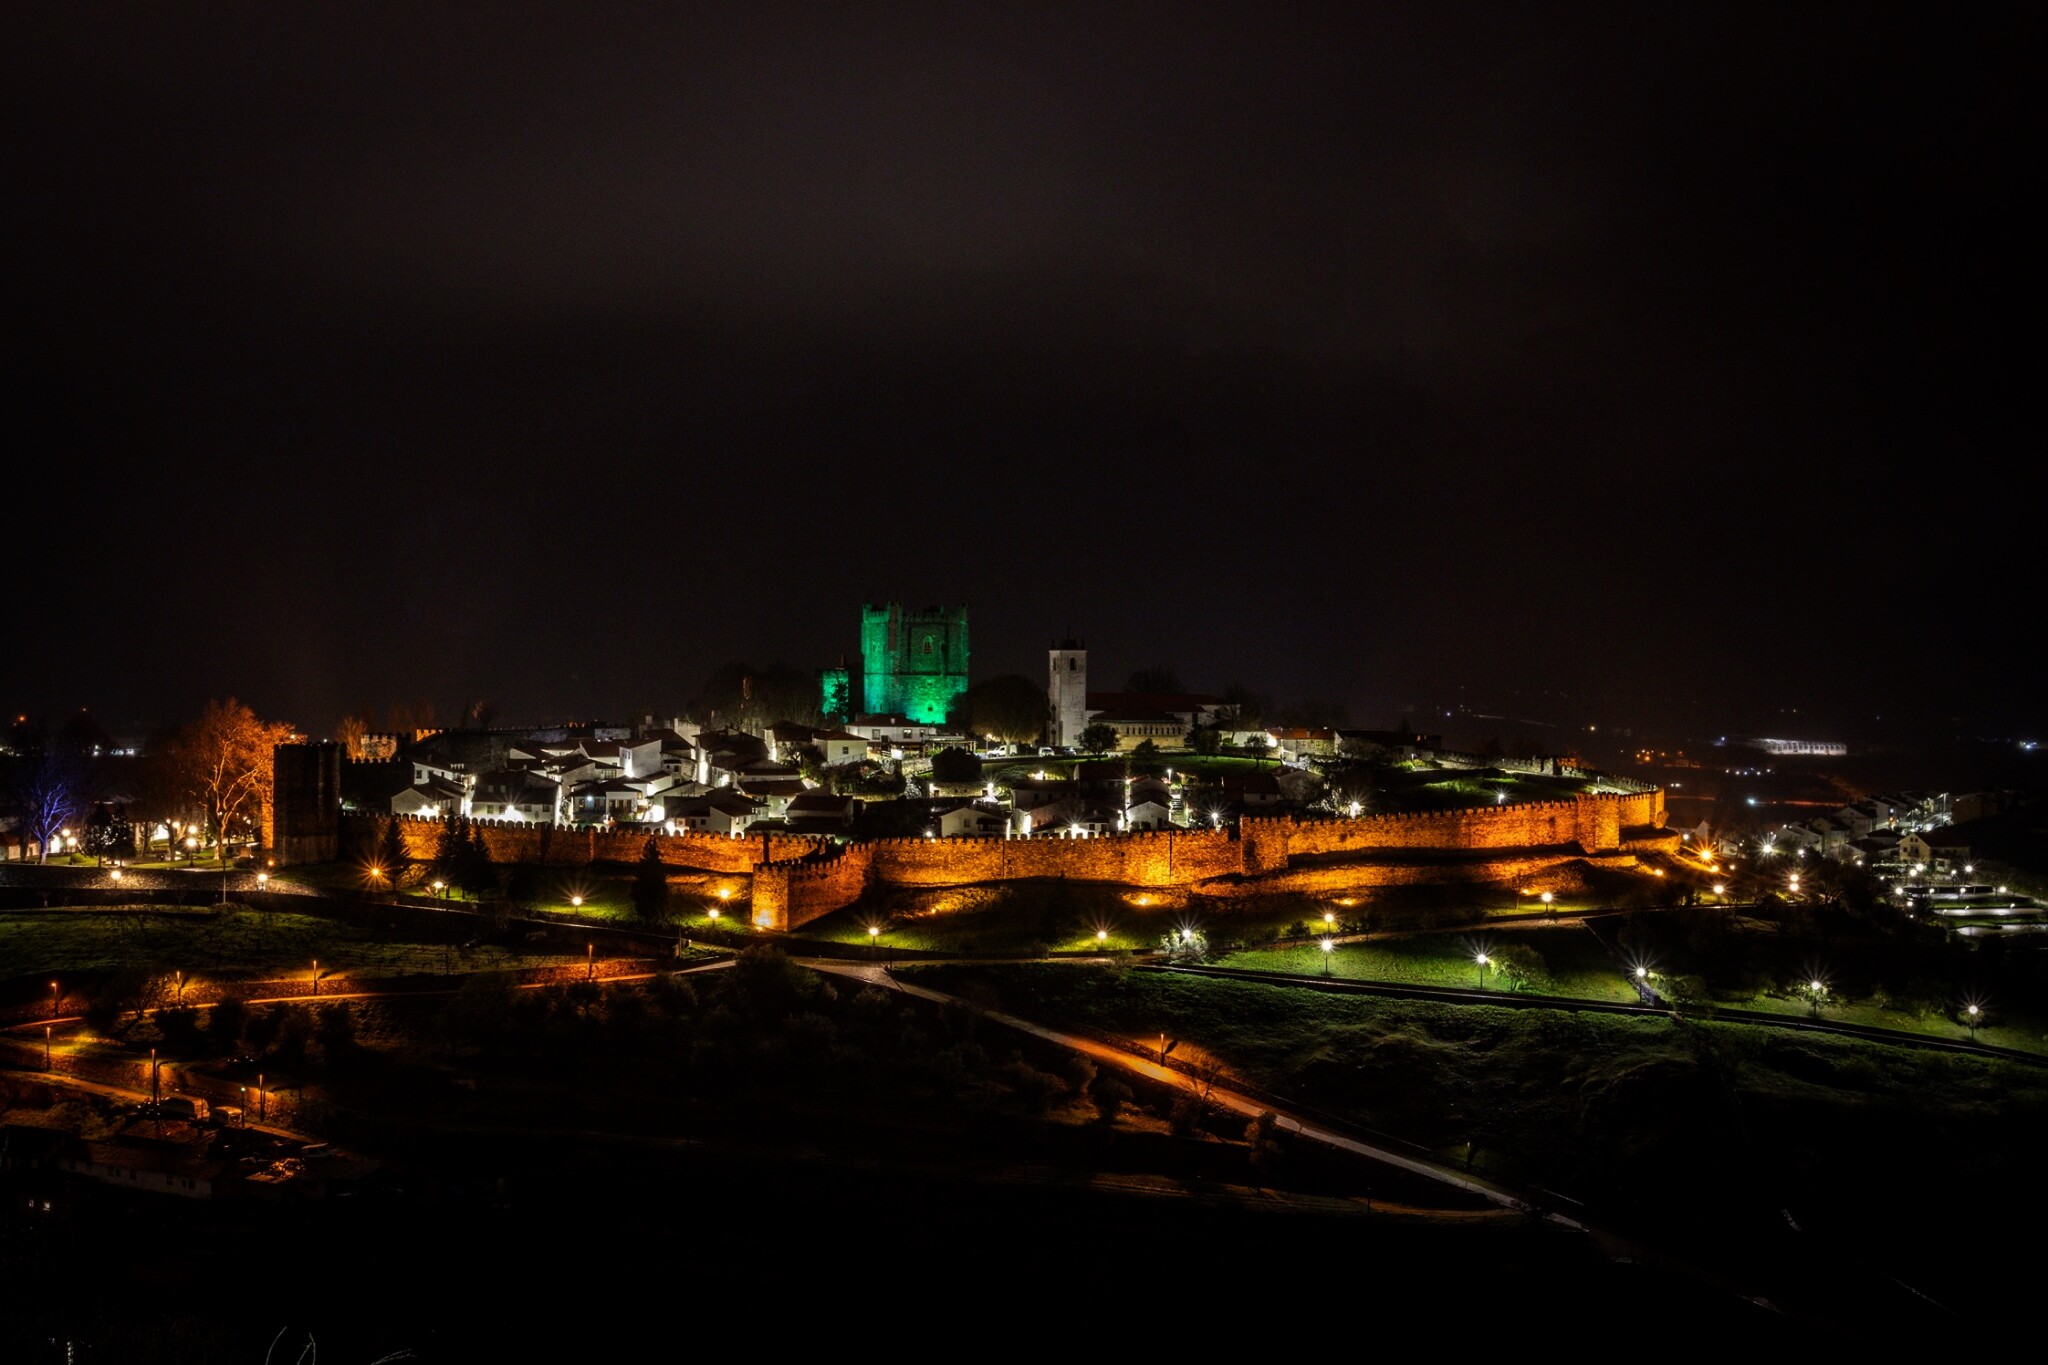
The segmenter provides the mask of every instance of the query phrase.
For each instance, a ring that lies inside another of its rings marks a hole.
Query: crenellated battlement
[[[1570,800],[1476,806],[1441,812],[1395,813],[1307,820],[1294,816],[1246,816],[1236,831],[1167,829],[1083,838],[897,838],[843,843],[812,835],[723,836],[695,833],[653,835],[664,864],[753,877],[752,918],[760,928],[791,929],[858,900],[869,885],[937,887],[1033,879],[1058,879],[1153,887],[1191,886],[1219,878],[1266,879],[1303,871],[1353,855],[1396,862],[1402,853],[1495,852],[1555,859],[1659,850],[1666,840],[1652,834],[1665,822],[1664,792],[1655,788],[1641,792],[1585,794]],[[567,866],[632,862],[649,836],[643,831],[540,826],[518,821],[476,820],[494,860]],[[396,819],[409,858],[431,859],[443,822],[435,818],[353,816],[360,837],[376,838],[380,819]]]

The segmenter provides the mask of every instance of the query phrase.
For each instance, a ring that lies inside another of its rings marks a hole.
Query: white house
[[[993,805],[981,803],[968,803],[947,810],[937,818],[937,829],[941,836],[950,838],[967,836],[984,837],[999,836],[1005,833],[1009,823],[1008,813]]]
[[[469,793],[464,786],[436,777],[411,785],[391,797],[390,808],[393,815],[439,818],[469,814]]]
[[[683,802],[669,817],[691,832],[732,835],[743,832],[761,812],[761,804],[736,792],[720,791],[708,796]]]
[[[826,767],[865,760],[869,753],[869,741],[845,730],[825,730],[817,733],[813,740],[823,754],[823,761]]]
[[[825,833],[837,832],[851,825],[857,803],[854,797],[837,795],[827,790],[819,789],[798,794],[789,799],[783,813],[792,830]]]

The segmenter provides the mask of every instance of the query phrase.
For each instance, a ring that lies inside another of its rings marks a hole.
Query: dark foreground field
[[[1691,1340],[1806,1342],[1810,1335],[1754,1308],[1702,1294],[1645,1267],[1607,1263],[1580,1238],[1520,1222],[1432,1225],[1141,1193],[1102,1192],[1049,1171],[1042,1182],[986,1182],[949,1174],[741,1157],[631,1156],[600,1146],[539,1140],[474,1148],[469,1179],[351,1207],[219,1211],[112,1201],[58,1234],[8,1215],[0,1228],[11,1307],[0,1330],[0,1359],[260,1362],[282,1328],[281,1360],[296,1360],[310,1332],[321,1362],[363,1365],[402,1350],[418,1361],[638,1360],[709,1352],[782,1356],[793,1349],[1002,1351],[1275,1350],[1318,1340],[1419,1333],[1500,1350],[1566,1303],[1616,1332],[1647,1332],[1680,1316]]]

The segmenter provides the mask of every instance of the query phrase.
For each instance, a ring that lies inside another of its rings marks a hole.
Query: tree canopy
[[[181,788],[205,813],[225,856],[229,840],[260,836],[267,826],[273,797],[273,750],[292,737],[288,724],[261,721],[249,707],[232,697],[209,702],[200,718],[181,730],[172,746],[171,762]]]
[[[1047,693],[1039,683],[1021,675],[1007,673],[970,686],[954,703],[953,718],[955,722],[970,733],[989,737],[1004,743],[1027,743],[1037,740],[1044,730],[1048,713]]]

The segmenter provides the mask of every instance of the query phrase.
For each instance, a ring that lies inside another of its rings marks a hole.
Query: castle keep
[[[968,687],[969,651],[966,607],[928,607],[920,611],[906,611],[899,603],[863,606],[861,634],[862,677],[862,711],[868,715],[900,715],[915,723],[943,724],[955,698]]]

